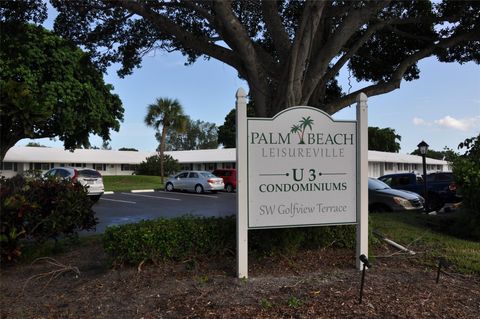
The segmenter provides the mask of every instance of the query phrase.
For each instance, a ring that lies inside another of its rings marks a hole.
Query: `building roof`
[[[181,163],[211,163],[232,162],[236,161],[236,148],[226,148],[224,149],[216,149],[196,150],[180,151],[176,151],[166,152],[166,154],[170,155]]]
[[[26,162],[49,163],[84,163],[127,164],[139,164],[147,158],[157,153],[154,152],[116,151],[110,150],[86,149],[78,149],[73,152],[59,148],[39,147],[13,147],[7,153],[4,160],[6,162]],[[185,151],[174,151],[166,152],[181,163],[211,163],[232,162],[236,161],[236,148],[227,148],[225,149],[191,150]],[[422,156],[374,151],[368,151],[368,158],[369,162],[382,162],[401,163],[422,164]],[[445,161],[427,158],[427,163],[435,165],[445,165],[449,163]]]
[[[12,147],[7,153],[4,159],[5,162],[24,162],[47,163],[90,163],[127,164],[137,164],[143,161],[148,157],[156,153],[146,152],[124,151],[103,150],[93,149],[77,149],[73,152],[61,148],[39,147]]]
[[[382,162],[403,163],[418,164],[422,164],[422,158],[421,156],[405,154],[385,152],[375,151],[368,151],[368,158],[369,162]],[[426,158],[427,164],[440,165],[445,165],[449,163],[443,160],[439,160],[430,158]]]

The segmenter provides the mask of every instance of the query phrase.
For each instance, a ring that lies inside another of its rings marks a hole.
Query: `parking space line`
[[[120,193],[124,195],[137,196],[150,198],[161,199],[176,201],[181,201],[181,199],[171,198],[165,197],[153,196],[149,195],[145,195],[134,193],[136,194],[128,193]]]
[[[130,201],[119,200],[111,199],[103,198],[103,197],[99,199],[107,201],[120,202],[125,203],[136,204],[136,202]]]
[[[206,197],[209,198],[218,198],[218,196],[210,195],[195,194],[187,193],[173,192],[157,191],[159,192],[175,194],[176,196],[176,194],[190,196]]]

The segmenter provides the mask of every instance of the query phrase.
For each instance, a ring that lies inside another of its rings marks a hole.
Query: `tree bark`
[[[161,183],[163,186],[164,180],[164,157],[165,147],[166,135],[168,128],[165,124],[162,127],[161,139],[160,144],[160,175]]]

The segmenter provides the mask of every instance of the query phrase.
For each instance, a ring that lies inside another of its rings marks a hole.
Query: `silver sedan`
[[[194,191],[197,193],[202,193],[206,191],[216,192],[216,191],[224,189],[224,184],[223,179],[216,176],[209,172],[205,171],[184,171],[166,180],[165,187],[166,191],[183,190],[187,190]]]

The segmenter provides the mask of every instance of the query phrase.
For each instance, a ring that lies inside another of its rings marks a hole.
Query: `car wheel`
[[[445,203],[444,202],[441,197],[435,194],[429,194],[428,201],[427,213],[428,212],[437,211],[437,212],[442,209]]]
[[[91,197],[90,195],[90,199],[93,200],[91,201],[95,203],[98,202],[101,197],[101,195],[93,195]]]
[[[203,187],[201,186],[203,185],[196,185],[195,188],[195,192],[199,194],[203,193],[204,191]]]
[[[171,192],[174,190],[174,187],[172,183],[167,183],[165,187],[166,191]]]
[[[233,192],[234,189],[232,184],[227,184],[226,187],[226,191],[230,193]]]

